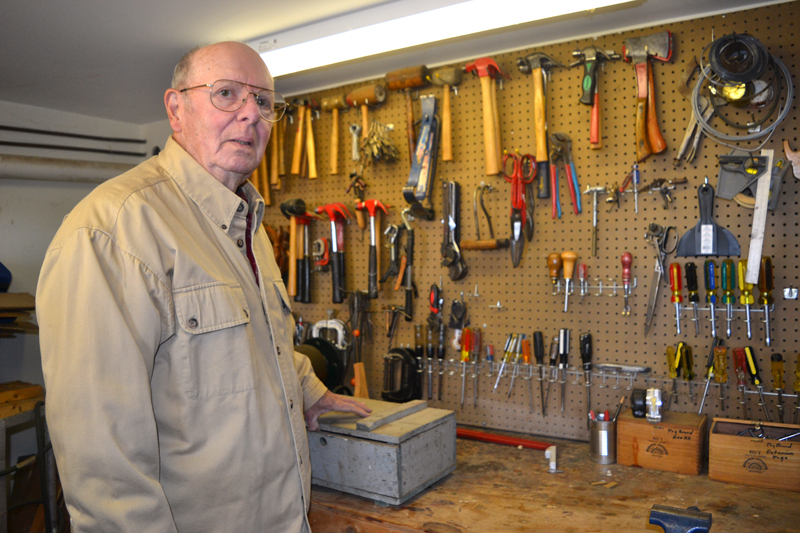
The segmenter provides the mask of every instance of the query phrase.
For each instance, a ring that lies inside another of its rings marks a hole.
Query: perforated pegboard
[[[567,185],[562,175],[559,193],[564,216],[559,220],[551,219],[549,199],[535,201],[535,233],[519,268],[513,268],[508,250],[463,252],[470,273],[461,281],[452,282],[441,264],[441,221],[416,221],[415,282],[419,290],[411,322],[401,321],[393,346],[414,344],[413,324],[426,320],[428,288],[443,277],[446,320],[452,300],[463,293],[470,323],[484,330],[484,344],[493,344],[498,354],[508,333],[544,332],[547,346],[560,327],[572,329],[570,366],[579,368],[578,337],[583,332],[593,333],[595,362],[621,362],[652,367],[650,386],[672,389],[666,376],[665,347],[683,340],[694,348],[695,398],[689,399],[687,383],[679,382],[680,397],[671,410],[696,412],[700,403],[706,359],[711,341],[709,324],[703,321],[698,338],[685,311],[680,338],[676,333],[668,281],[662,282],[654,324],[648,336],[644,337],[644,320],[655,261],[652,247],[643,238],[649,222],[677,227],[681,235],[698,222],[697,188],[706,176],[716,186],[717,155],[730,151],[704,138],[696,162],[673,167],[672,158],[682,139],[691,108],[675,87],[685,67],[712,39],[732,32],[753,34],[794,73],[798,66],[795,51],[800,43],[793,21],[800,20],[800,2],[790,3],[578,41],[494,56],[495,61],[513,78],[497,92],[503,149],[534,153],[531,76],[519,73],[515,60],[538,50],[568,65],[572,51],[593,45],[621,53],[624,39],[669,30],[673,35],[673,60],[654,63],[659,123],[669,149],[641,163],[642,185],[656,178],[687,178],[689,184],[678,186],[670,210],[663,209],[660,195],[639,195],[639,212],[635,214],[633,194],[623,196],[620,209],[610,210],[600,197],[598,257],[590,257],[592,214],[591,196],[582,196],[583,214],[574,215]],[[635,76],[632,65],[620,61],[607,63],[601,72],[602,150],[589,150],[589,107],[578,104],[583,68],[555,69],[547,89],[547,117],[549,132],[564,132],[571,137],[580,187],[621,183],[634,161]],[[507,398],[509,378],[503,378],[496,394],[490,391],[495,382],[482,373],[477,407],[472,407],[470,383],[465,407],[460,410],[460,372],[450,364],[442,402],[432,401],[433,405],[455,410],[460,423],[587,440],[584,387],[568,383],[565,412],[559,411],[559,387],[554,384],[546,418],[539,413],[538,383],[534,383],[535,411],[530,415],[527,382],[518,379],[511,399]],[[764,346],[760,315],[754,314],[753,339],[747,340],[743,320],[736,321],[726,347],[753,346],[760,361],[762,378],[771,391],[769,356],[776,351],[786,358],[786,382],[791,387],[798,347],[798,301],[783,299],[782,288],[798,284],[798,183],[788,172],[777,211],[768,213],[764,254],[772,256],[775,267],[775,309],[771,316],[773,347]],[[432,195],[437,216],[441,215],[441,180],[455,180],[461,184],[461,239],[476,238],[472,207],[473,191],[483,181],[498,189],[484,197],[498,238],[509,235],[509,186],[501,176],[485,176],[480,82],[468,74],[452,98],[454,162],[439,162]],[[285,177],[264,220],[271,225],[287,225],[277,206],[286,199],[301,197],[312,206],[342,200],[353,209],[353,196],[345,194],[353,164],[348,123],[360,123],[359,110],[351,109],[341,115],[338,177],[328,175],[332,118],[325,111],[314,121],[318,180]],[[621,278],[620,256],[625,250],[633,254],[633,273],[639,282],[630,299],[631,316],[621,316],[622,297],[571,295],[568,313],[563,312],[564,296],[553,296],[546,261],[548,253],[574,250],[588,266],[589,278]],[[402,93],[392,92],[382,106],[370,112],[370,117],[395,127],[392,138],[401,155],[397,163],[372,165],[365,170],[366,196],[394,206],[381,223],[401,224],[400,211],[406,204],[400,192],[410,172],[405,133],[405,103]],[[377,398],[382,387],[382,356],[388,349],[382,305],[403,305],[403,291],[393,292],[388,282],[372,305],[373,341],[363,354],[371,395]],[[352,223],[346,230],[347,289],[367,290],[369,235]],[[313,274],[313,304],[293,303],[294,312],[308,324],[324,319],[329,308],[344,321],[347,317],[346,304],[331,304],[330,274]],[[753,212],[725,200],[715,201],[715,220],[735,233],[746,259]],[[741,418],[730,352],[728,362],[727,410],[721,411],[714,385],[704,413]],[[766,146],[783,158],[781,141],[786,138],[797,149],[799,121],[795,105]],[[623,380],[621,389],[597,386],[601,380],[595,375],[591,403],[596,410],[613,409],[621,395],[629,395]],[[359,84],[308,95],[316,100],[352,91]],[[328,221],[312,223],[311,238],[329,237]],[[296,125],[286,128],[287,167],[290,160]],[[429,87],[420,92],[436,95],[441,106],[441,88]],[[763,419],[751,396],[749,416]],[[703,257],[676,259],[682,265],[693,260],[702,269]],[[383,248],[381,269],[389,263],[388,249]],[[724,334],[724,311],[718,310],[718,323]],[[634,386],[642,388],[649,385],[639,377]],[[448,345],[447,359],[458,358]],[[677,261],[672,253],[666,263]],[[479,297],[472,298],[477,284]]]

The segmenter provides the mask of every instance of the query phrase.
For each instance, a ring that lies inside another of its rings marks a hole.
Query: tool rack
[[[441,182],[451,179],[461,184],[461,239],[474,239],[477,233],[472,213],[473,191],[483,182],[498,190],[483,197],[497,238],[508,238],[510,185],[500,176],[485,175],[480,81],[468,74],[451,98],[454,161],[438,163],[432,189],[436,220],[412,222],[416,232],[414,278],[418,291],[410,323],[401,319],[392,347],[383,330],[383,305],[403,305],[403,291],[393,291],[389,281],[381,286],[379,299],[371,301],[372,341],[364,345],[363,356],[371,397],[377,397],[382,387],[383,355],[395,346],[414,344],[414,323],[423,323],[428,315],[427,289],[443,277],[444,320],[448,320],[451,301],[479,284],[480,296],[464,299],[472,326],[483,325],[483,344],[493,344],[497,355],[508,333],[542,331],[547,338],[568,327],[574,338],[587,331],[594,337],[594,363],[612,362],[651,367],[653,373],[633,379],[636,388],[660,383],[666,395],[672,387],[666,374],[665,347],[684,340],[701,353],[712,343],[708,332],[675,334],[675,305],[670,301],[669,278],[664,276],[651,332],[644,338],[644,321],[654,262],[653,248],[643,237],[649,223],[676,226],[681,234],[696,225],[699,215],[696,190],[706,176],[716,185],[717,156],[730,151],[704,138],[695,162],[674,167],[672,159],[683,137],[691,106],[675,88],[685,66],[716,36],[745,31],[757,37],[796,77],[800,70],[797,54],[800,1],[737,12],[491,55],[511,77],[497,90],[502,149],[534,154],[535,138],[533,122],[531,75],[518,72],[516,60],[539,51],[568,64],[573,51],[592,45],[620,53],[625,39],[667,30],[673,32],[673,60],[654,64],[659,125],[669,148],[639,164],[642,185],[658,178],[686,178],[688,183],[671,192],[674,200],[666,211],[660,195],[640,194],[638,214],[634,212],[633,194],[622,195],[619,209],[610,210],[600,197],[597,257],[591,254],[592,208],[584,196],[583,213],[574,216],[564,179],[559,191],[564,213],[561,219],[551,219],[549,200],[536,200],[533,242],[526,242],[521,267],[512,268],[509,250],[463,252],[470,272],[460,281],[451,281],[441,264]],[[632,66],[622,61],[606,62],[600,73],[602,149],[589,149],[589,107],[579,104],[583,67],[553,70],[546,94],[548,132],[565,132],[573,139],[572,152],[580,186],[622,183],[634,162],[635,73]],[[516,384],[512,395],[491,392],[494,383],[483,377],[488,369],[481,359],[478,402],[460,409],[460,366],[450,344],[452,332],[448,331],[443,397],[430,405],[455,410],[458,423],[587,441],[585,391],[577,346],[570,351],[565,412],[548,406],[547,416],[542,418],[537,397],[531,414],[526,383]],[[731,339],[724,339],[731,359],[731,347],[751,345],[765,370],[772,352],[783,353],[786,359],[786,382],[792,384],[795,358],[800,349],[798,300],[783,300],[781,288],[800,285],[800,184],[789,172],[785,178],[777,211],[769,212],[763,254],[774,258],[775,308],[770,316],[773,344],[766,350],[755,327],[752,340],[747,340],[743,321],[734,321]],[[627,251],[633,255],[632,273],[639,285],[630,295],[631,315],[622,317],[620,298],[588,298],[582,303],[574,296],[566,314],[561,299],[550,297],[551,285],[546,260],[549,253],[574,250],[593,276],[621,277],[620,255]],[[365,196],[394,206],[380,224],[400,224],[400,212],[406,205],[401,192],[410,172],[405,136],[405,105],[402,97],[393,91],[382,106],[370,110],[370,118],[395,127],[391,136],[400,153],[397,163],[371,165],[364,170]],[[359,169],[351,160],[348,124],[361,122],[358,108],[340,114],[339,176],[331,176],[322,170],[315,181],[284,175],[281,190],[272,190],[272,207],[266,210],[265,223],[276,227],[288,225],[277,206],[287,199],[301,197],[311,206],[340,200],[352,206],[352,193],[346,194],[350,171]],[[351,223],[346,229],[346,289],[367,290],[369,234]],[[294,315],[311,324],[325,318],[327,308],[335,308],[335,318],[347,320],[347,304],[331,305],[330,274],[317,273],[312,276],[312,304],[292,303]],[[753,212],[717,198],[714,205],[715,221],[731,230],[742,246],[742,259],[746,258]],[[631,383],[627,377],[605,377],[592,371],[592,406],[596,410],[613,408]],[[765,146],[782,158],[782,140],[786,138],[795,150],[799,146],[800,116],[793,111]],[[314,123],[318,169],[329,159],[332,118],[324,112]],[[740,417],[734,399],[724,412],[714,397],[708,399],[703,412],[711,416]],[[357,89],[364,82],[307,94],[316,100]],[[687,396],[678,396],[670,411],[697,412],[697,406]],[[311,239],[329,236],[327,220],[311,223]],[[289,161],[297,124],[286,127],[285,147]],[[420,95],[433,94],[441,103],[442,87],[421,88]],[[702,258],[678,258],[671,254],[664,263],[698,261]],[[704,360],[695,359],[695,374],[704,375]],[[535,380],[536,369],[528,366],[521,374]],[[765,391],[771,391],[770,374],[764,371]],[[388,263],[388,250],[383,249],[382,271]],[[738,121],[745,119],[747,111],[739,111]],[[419,116],[420,104],[415,100],[415,116]],[[730,375],[728,385],[735,387],[735,377]]]

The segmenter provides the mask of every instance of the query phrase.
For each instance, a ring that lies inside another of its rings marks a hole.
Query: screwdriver
[[[553,290],[552,294],[556,295],[560,289],[560,280],[559,273],[562,268],[562,262],[561,255],[557,253],[552,253],[548,255],[547,264],[549,270],[552,286],[553,284]]]
[[[711,381],[715,376],[715,349],[723,344],[722,339],[715,337],[713,340],[707,362],[706,369],[705,387],[698,414],[702,414]]]
[[[519,372],[519,363],[521,356],[521,345],[524,335],[518,335],[512,351],[514,355],[512,373],[511,378],[510,385],[507,398],[511,398],[514,382]]]
[[[473,329],[471,334],[472,356],[472,373],[471,377],[473,380],[473,407],[477,406],[476,405],[478,395],[479,375],[478,369],[479,359],[482,347],[482,331],[479,329]]]
[[[414,350],[417,363],[417,368],[418,388],[420,396],[418,399],[422,399],[422,395],[424,390],[424,376],[423,357],[425,353],[425,348],[424,346],[422,324],[414,324],[415,340],[415,346]]]
[[[747,389],[745,377],[746,369],[747,365],[745,352],[744,348],[735,348],[733,352],[734,367],[737,378],[737,385],[742,397],[741,401],[739,402],[742,406],[744,418],[748,419],[747,401],[746,390]]]
[[[759,299],[761,304],[764,308],[765,322],[765,342],[767,346],[771,346],[769,309],[774,300],[772,294],[774,286],[773,279],[773,270],[771,258],[768,256],[763,256],[761,260],[761,266],[758,285],[760,293]]]
[[[726,368],[727,370],[727,350],[728,349],[721,345],[714,349],[714,377],[719,386],[720,392],[719,398],[722,411],[726,410],[725,401],[724,388],[728,378]]]
[[[488,375],[490,378],[493,374],[494,353],[493,346],[492,344],[485,346],[485,351],[486,353],[485,358],[485,362],[488,363],[489,371]]]
[[[592,341],[592,337],[590,333],[585,333],[580,335],[579,340],[580,355],[581,357],[585,380],[587,412],[591,412],[591,375]],[[590,428],[591,423],[587,416],[587,426]]]
[[[730,258],[723,261],[721,269],[721,284],[723,293],[722,297],[722,301],[726,306],[727,317],[726,320],[726,334],[727,338],[731,338],[731,323],[733,320],[733,314],[732,305],[735,300],[734,292],[735,286],[735,278],[733,261]]]
[[[670,265],[670,283],[672,294],[671,301],[675,304],[676,318],[676,326],[677,334],[681,335],[681,326],[680,321],[681,311],[680,311],[682,299],[681,290],[682,292],[681,277],[681,267],[679,263],[675,262]]]
[[[540,330],[533,333],[533,351],[537,366],[537,370],[539,375],[537,379],[539,383],[540,394],[540,398],[542,409],[542,416],[544,416],[544,390],[543,381],[545,377],[544,356],[543,334]]]
[[[716,309],[715,307],[717,299],[716,267],[716,263],[712,260],[706,260],[704,265],[706,296],[706,303],[710,304],[711,328],[712,337],[716,337]]]
[[[559,355],[559,340],[558,336],[554,336],[551,341],[549,353],[549,359],[550,377],[545,398],[543,405],[543,417],[546,411],[546,407],[549,400],[549,395],[552,383],[557,382],[558,370],[557,366]]]
[[[573,251],[566,251],[561,254],[561,258],[563,266],[563,274],[565,282],[565,299],[564,312],[568,312],[568,300],[569,296],[572,292],[571,286],[573,285],[572,280],[575,263],[579,256]]]
[[[624,252],[621,256],[623,289],[624,305],[621,315],[626,316],[630,316],[630,308],[628,299],[630,294],[631,271],[632,259],[632,255],[628,252]]]
[[[577,268],[578,272],[578,277],[580,286],[580,290],[581,300],[582,302],[587,291],[586,288],[586,284],[588,269],[587,265],[584,263],[580,263]]]
[[[738,279],[740,291],[740,304],[745,305],[746,313],[746,317],[747,335],[748,339],[752,339],[751,321],[750,306],[756,302],[752,293],[753,285],[745,281],[745,277],[747,269],[747,259],[739,260],[738,267]]]
[[[793,390],[797,396],[793,418],[793,423],[796,424],[798,423],[798,417],[800,414],[800,353],[798,353],[797,358],[795,370],[795,379],[793,387]]]
[[[784,361],[782,355],[779,353],[775,353],[771,355],[771,370],[773,378],[773,389],[777,392],[778,398],[776,405],[778,412],[779,422],[784,423],[784,404],[783,400],[784,378]]]
[[[569,366],[568,363],[568,356],[570,348],[569,344],[570,338],[570,330],[562,327],[559,331],[559,352],[560,358],[559,363],[559,367],[561,378],[560,382],[561,388],[561,412],[563,412],[565,408],[566,378],[566,373]]]
[[[526,366],[528,378],[527,376],[529,388],[530,412],[532,414],[534,409],[533,390],[531,366],[531,348],[530,339],[524,338],[522,342],[522,352],[523,362]]]
[[[767,409],[763,394],[763,387],[756,358],[752,348],[748,346],[743,349],[746,357],[746,368],[750,375],[752,383],[757,389],[760,399],[760,404],[764,412],[767,421],[771,421],[771,418]]]
[[[433,341],[433,331],[431,327],[427,327],[427,351],[426,356],[428,367],[428,399],[433,400],[433,362],[436,356]]]
[[[439,362],[438,396],[438,400],[441,401],[442,397],[443,379],[445,368],[445,326],[444,322],[440,322],[439,327],[439,334],[437,350],[437,358]]]
[[[508,336],[504,348],[503,353],[503,357],[500,369],[499,368],[497,379],[492,392],[496,392],[500,380],[503,372],[511,354],[511,350],[517,334],[513,334]]]
[[[687,262],[685,265],[686,287],[688,292],[688,301],[691,302],[693,310],[693,318],[697,337],[699,334],[699,327],[698,306],[699,298],[696,265],[692,262]]]
[[[466,366],[470,359],[471,347],[471,329],[465,327],[462,333],[461,344],[461,361],[462,365],[461,380],[461,398],[460,407],[463,409],[465,394],[466,378]]]
[[[666,401],[664,408],[665,411],[669,410],[673,397],[675,397],[677,393],[677,386],[678,368],[676,365],[676,356],[675,349],[672,345],[666,347],[666,355],[668,371],[669,376],[672,380],[672,390]]]
[[[676,352],[676,365],[680,365],[683,371],[683,378],[688,382],[689,392],[689,397],[692,402],[694,398],[693,385],[693,380],[695,376],[693,369],[694,366],[692,348],[684,343],[683,342],[679,342]]]

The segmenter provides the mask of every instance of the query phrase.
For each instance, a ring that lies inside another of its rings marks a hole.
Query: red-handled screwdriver
[[[680,325],[682,295],[681,294],[682,289],[681,278],[681,267],[679,263],[672,263],[670,266],[670,282],[672,294],[671,301],[675,304],[676,318],[676,326],[677,334],[681,335],[681,323]]]
[[[624,302],[624,306],[621,314],[624,316],[630,315],[630,308],[628,299],[630,294],[631,275],[632,255],[628,252],[624,252],[621,257],[623,290]]]

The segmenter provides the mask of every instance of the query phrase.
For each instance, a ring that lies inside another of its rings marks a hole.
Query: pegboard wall
[[[461,185],[461,239],[477,238],[472,209],[473,193],[482,181],[497,189],[484,197],[498,239],[509,236],[510,186],[501,175],[485,175],[480,80],[468,74],[452,96],[453,162],[439,162],[432,187],[436,221],[414,221],[416,233],[414,279],[419,291],[411,322],[401,321],[392,347],[414,344],[414,324],[426,322],[428,288],[443,279],[444,319],[448,320],[452,301],[463,296],[471,326],[483,329],[483,345],[492,344],[498,360],[508,334],[544,331],[546,351],[560,327],[572,330],[565,410],[561,412],[558,383],[551,388],[547,417],[541,417],[538,382],[533,382],[534,412],[530,413],[528,381],[518,378],[509,399],[509,377],[502,378],[497,393],[492,393],[496,372],[489,379],[485,365],[480,373],[477,405],[472,405],[472,382],[469,378],[465,405],[460,408],[461,386],[459,356],[451,346],[452,332],[448,331],[447,365],[442,401],[430,400],[430,405],[455,410],[459,423],[537,434],[588,440],[585,390],[579,356],[579,334],[589,332],[593,336],[594,362],[626,363],[651,367],[650,379],[636,378],[635,387],[661,387],[666,394],[673,387],[666,373],[665,348],[682,340],[694,349],[694,397],[690,397],[688,384],[679,379],[677,401],[672,401],[672,411],[697,412],[703,389],[705,365],[712,339],[708,320],[701,322],[699,337],[684,310],[681,336],[677,335],[667,276],[662,282],[653,327],[644,337],[645,316],[656,256],[644,236],[649,222],[676,227],[682,235],[699,220],[697,192],[705,177],[716,187],[719,155],[730,151],[704,137],[695,162],[674,167],[672,162],[691,112],[689,103],[675,88],[687,64],[714,39],[733,32],[754,34],[794,74],[798,69],[800,1],[739,12],[493,56],[500,67],[512,77],[497,91],[502,145],[508,152],[535,153],[531,76],[517,70],[516,59],[540,51],[567,65],[573,60],[571,52],[591,45],[621,53],[624,39],[669,30],[674,37],[671,62],[653,62],[659,125],[669,148],[640,164],[642,185],[656,178],[687,178],[689,182],[673,191],[674,203],[665,211],[660,194],[639,194],[639,211],[635,214],[633,193],[624,195],[617,210],[600,198],[597,257],[591,257],[592,196],[582,196],[583,212],[575,216],[563,172],[558,192],[564,216],[552,220],[549,200],[535,200],[535,230],[532,242],[526,242],[521,266],[513,269],[509,250],[462,252],[470,271],[462,281],[451,281],[441,263],[441,181],[454,180]],[[583,67],[553,70],[546,94],[548,131],[569,134],[580,188],[621,183],[634,162],[635,74],[630,63],[608,61],[600,73],[602,150],[589,150],[590,107],[579,104]],[[730,348],[748,345],[755,349],[767,391],[771,391],[770,354],[781,353],[786,360],[786,383],[790,393],[799,346],[797,300],[784,300],[783,287],[800,286],[798,263],[800,188],[790,169],[785,178],[777,211],[768,213],[764,253],[774,259],[775,307],[771,315],[772,347],[765,346],[760,313],[753,315],[753,338],[749,341],[739,312],[729,339],[724,336],[724,306],[718,306],[717,325],[729,350],[726,410],[721,410],[717,386],[711,386],[704,414],[742,419]],[[351,108],[340,116],[339,175],[328,175],[332,114],[324,111],[313,123],[319,179],[284,176],[281,190],[274,190],[264,223],[287,226],[278,206],[287,199],[302,197],[311,207],[335,201],[345,202],[352,212],[354,196],[345,193],[350,171],[359,169],[351,160],[350,123],[360,123],[360,110]],[[399,161],[365,168],[366,197],[393,206],[381,225],[402,224],[399,213],[406,205],[401,192],[409,173],[404,94],[390,91],[384,104],[370,112],[370,118],[394,126],[392,138],[400,153]],[[622,297],[571,295],[568,312],[564,312],[564,295],[553,296],[546,261],[549,253],[573,250],[588,267],[589,280],[621,280],[621,253],[633,254],[633,273],[639,283],[630,296],[631,315],[622,317]],[[383,379],[383,354],[388,351],[383,305],[404,305],[404,294],[385,282],[378,299],[371,302],[372,336],[363,353],[371,397],[379,397]],[[346,289],[367,291],[369,236],[354,223],[346,228]],[[326,309],[334,309],[334,317],[347,321],[347,304],[332,304],[330,273],[312,274],[312,304],[293,303],[294,314],[310,325],[327,317]],[[714,208],[716,222],[732,231],[741,245],[743,260],[747,257],[753,211],[717,198]],[[622,395],[629,396],[628,381],[606,380],[606,385],[595,371],[591,393],[594,410],[613,410]],[[783,158],[782,140],[797,148],[799,119],[795,103],[766,146]],[[677,258],[671,253],[665,262],[694,262],[699,266],[701,299],[705,293],[702,280],[703,257]],[[307,95],[315,100],[350,92],[362,83]],[[326,219],[311,224],[311,239],[331,236]],[[287,172],[297,124],[288,126],[285,137]],[[764,420],[755,397],[749,396],[749,418]],[[441,107],[442,88],[428,86],[419,92],[435,95]],[[381,248],[381,270],[389,264],[388,248]],[[775,421],[774,398],[767,398]],[[711,125],[727,132],[718,119]],[[415,100],[415,116],[419,118],[420,104]]]

